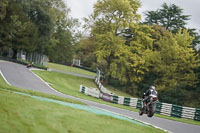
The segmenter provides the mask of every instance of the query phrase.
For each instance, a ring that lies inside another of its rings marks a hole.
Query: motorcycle
[[[142,101],[142,105],[140,109],[139,112],[139,114],[140,116],[144,114],[142,113],[147,114],[148,117],[152,117],[154,114],[156,110],[156,104],[158,101],[158,97],[154,95],[150,95],[149,98],[148,102],[147,103],[145,107],[143,104],[144,104]]]

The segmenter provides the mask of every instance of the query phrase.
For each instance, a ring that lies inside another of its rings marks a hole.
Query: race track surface
[[[121,109],[107,105],[89,101],[71,96],[63,94],[55,90],[42,81],[39,77],[34,74],[28,69],[24,66],[19,64],[14,63],[5,61],[0,61],[0,70],[3,74],[6,80],[13,86],[14,86],[35,91],[43,92],[44,93],[51,94],[62,97],[69,98],[81,101],[92,107],[102,109],[116,113],[135,119],[141,121],[152,124],[153,125],[169,131],[171,132],[178,133],[200,133],[200,126],[196,125],[187,124],[170,120],[165,119],[156,117],[150,118],[149,119],[146,115],[140,116],[139,116],[137,112],[128,111],[128,110]]]

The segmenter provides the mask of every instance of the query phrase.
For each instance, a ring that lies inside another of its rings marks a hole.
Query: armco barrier
[[[131,106],[130,105],[131,98],[126,98],[125,96],[123,104],[127,106]]]
[[[100,98],[100,91],[95,88],[90,88],[80,85],[80,92],[86,94],[84,95],[89,95],[93,97]]]
[[[162,103],[161,111],[160,114],[168,116],[171,116],[172,104]]]
[[[196,120],[200,121],[200,109],[196,109],[195,114],[194,120]]]
[[[102,84],[100,82],[98,87],[101,88],[102,86]]]
[[[172,105],[171,116],[177,117],[181,117],[182,115],[182,106],[174,105]]]
[[[105,93],[101,93],[102,97],[101,95],[101,98],[106,101],[111,102],[113,99],[112,95]]]
[[[156,113],[159,114],[161,113],[162,103],[161,102],[157,102],[156,105]]]
[[[122,96],[118,96],[118,104],[124,104],[124,97]]]
[[[142,104],[143,104],[141,99],[138,99],[136,108],[141,108]]]
[[[93,97],[99,98],[100,96],[100,91],[96,90],[98,89],[92,88],[88,88],[85,93],[87,95],[89,95]]]
[[[112,98],[113,96],[112,101],[112,102],[118,104],[118,96],[113,95]]]
[[[182,108],[182,116],[181,117],[183,118],[194,119],[196,110],[195,108],[183,107]]]
[[[137,106],[137,104],[138,98],[129,98],[131,99],[130,102],[129,106],[136,108]]]
[[[80,86],[80,91],[81,93],[85,93],[85,87],[81,85]]]
[[[106,88],[102,85],[100,89],[101,92],[106,93]]]
[[[165,103],[157,102],[156,107],[156,113],[168,116],[176,117],[181,118],[193,119],[199,121],[200,121],[200,109],[196,108],[183,107],[178,105],[171,104]],[[141,99],[135,98],[128,98],[120,96],[115,95],[113,94],[104,87],[100,81],[99,82],[100,77],[96,77],[95,82],[99,88],[100,91],[99,96],[101,98],[106,101],[118,104],[122,104],[126,106],[130,106],[136,108],[140,108],[142,105],[143,104]],[[87,87],[82,87],[82,89],[80,90],[82,93],[86,93],[88,96],[88,91]],[[95,97],[94,94],[93,96]]]

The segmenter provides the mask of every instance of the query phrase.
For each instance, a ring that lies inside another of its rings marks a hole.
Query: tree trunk
[[[33,58],[32,60],[33,57],[31,52],[30,57],[30,63],[32,67],[32,62]]]
[[[13,48],[13,54],[12,59],[17,59],[17,49]]]

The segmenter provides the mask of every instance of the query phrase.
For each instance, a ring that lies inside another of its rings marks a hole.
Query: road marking
[[[60,92],[52,88],[49,84],[36,74],[34,72],[33,73],[31,69],[29,69],[31,72],[43,82],[52,90],[58,93],[63,95],[63,93]],[[64,94],[64,95],[65,95],[66,94]]]
[[[172,132],[157,126],[151,124],[137,119],[131,117],[118,113],[114,112],[104,109],[98,107],[92,106],[91,107],[95,108],[109,112],[119,115],[124,116],[122,117],[126,117],[130,119],[134,119],[134,120],[142,123],[153,127],[164,131],[170,133],[174,133]]]
[[[0,69],[0,74],[3,78],[6,83],[11,86],[11,85],[7,80],[3,74],[1,70]]]
[[[121,114],[114,112],[108,110],[93,106],[91,106],[91,107],[103,110],[105,111],[114,113],[128,118],[131,119],[133,119],[140,122],[153,127],[164,131],[170,133],[174,133],[172,132],[157,126],[151,124],[137,119],[131,117]],[[33,74],[41,80],[51,89],[56,92],[60,94],[65,95],[65,94],[58,91],[52,88],[49,84],[36,74],[30,70]],[[103,105],[105,105],[104,103]]]

